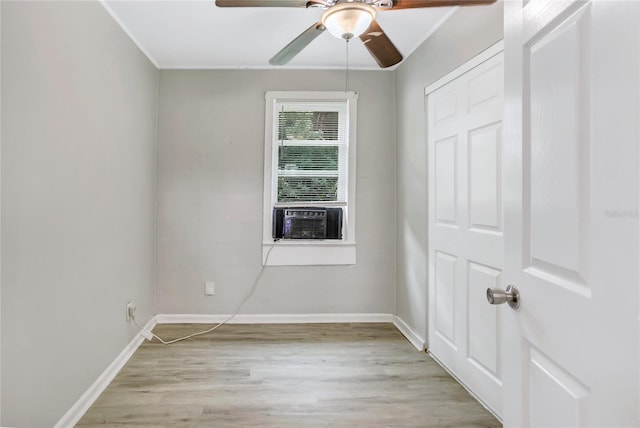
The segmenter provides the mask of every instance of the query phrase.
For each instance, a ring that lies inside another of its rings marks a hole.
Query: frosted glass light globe
[[[321,18],[321,22],[330,33],[336,37],[348,40],[361,35],[369,26],[376,16],[376,12],[374,8],[364,3],[339,3],[325,11]]]

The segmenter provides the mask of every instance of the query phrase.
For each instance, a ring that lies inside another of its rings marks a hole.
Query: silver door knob
[[[513,309],[518,309],[520,304],[520,295],[518,289],[514,286],[508,284],[506,290],[495,288],[487,288],[486,292],[486,296],[489,303],[494,305],[506,303]]]

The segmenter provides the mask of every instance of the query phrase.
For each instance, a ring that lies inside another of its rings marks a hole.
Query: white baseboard
[[[425,340],[406,324],[407,323],[395,314],[393,317],[393,323],[396,327],[407,339],[418,351],[425,351]]]
[[[232,324],[274,324],[297,323],[386,323],[393,322],[393,315],[381,313],[337,313],[333,314],[238,314],[227,323]],[[190,314],[160,314],[155,316],[158,324],[189,323],[196,323],[213,324],[222,322],[232,315]]]
[[[97,399],[127,362],[145,339],[139,331],[131,341],[88,389],[69,410],[54,426],[54,428],[68,428],[76,425],[89,408]],[[156,320],[154,315],[147,323],[144,328],[150,332],[156,324]]]

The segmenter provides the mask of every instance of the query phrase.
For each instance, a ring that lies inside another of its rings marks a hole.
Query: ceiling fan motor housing
[[[326,10],[322,15],[321,22],[330,33],[336,37],[348,40],[359,36],[366,31],[375,18],[376,14],[376,10],[368,4],[361,2],[343,2],[335,5]]]

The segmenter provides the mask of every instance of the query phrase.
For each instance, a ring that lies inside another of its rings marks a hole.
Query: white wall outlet
[[[135,317],[136,309],[137,309],[135,304],[131,301],[129,301],[126,306],[126,320],[129,321],[133,318]]]
[[[205,282],[205,295],[214,295],[215,291],[215,282]]]

